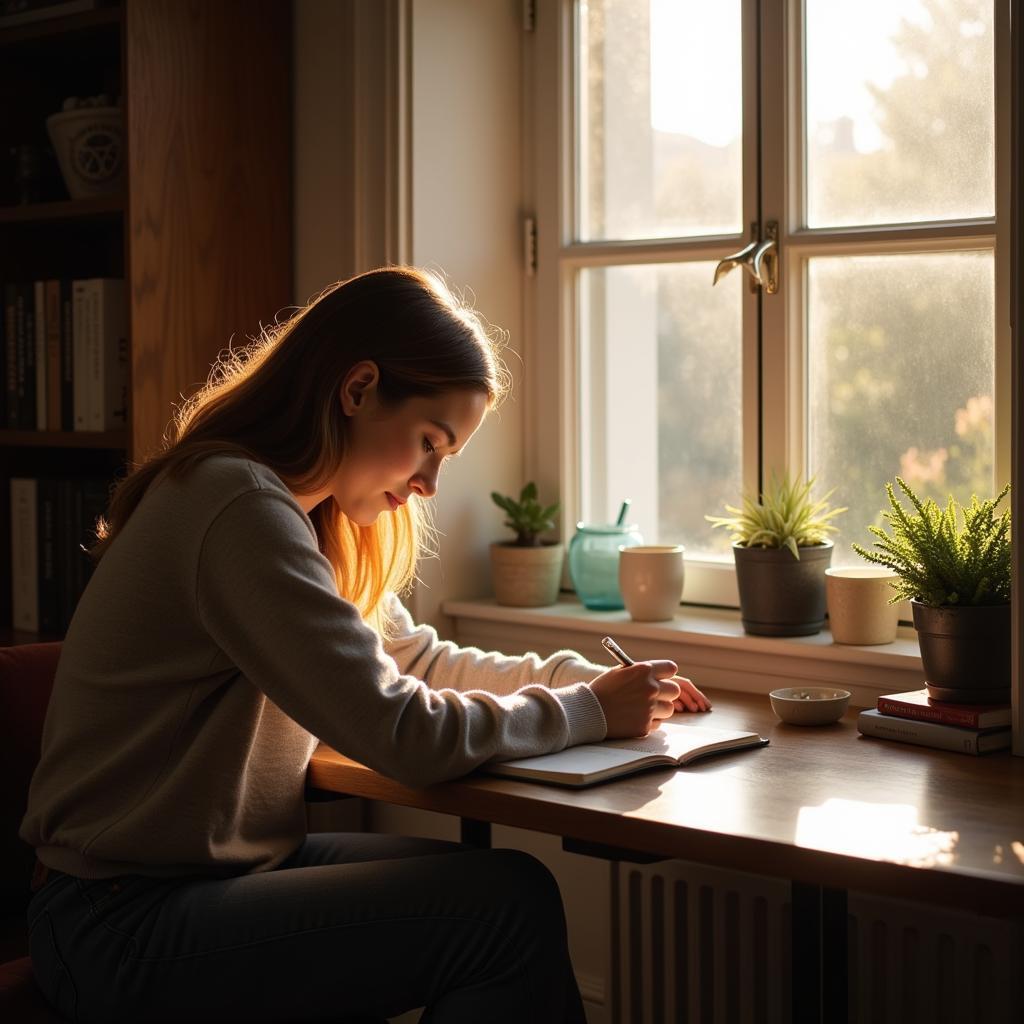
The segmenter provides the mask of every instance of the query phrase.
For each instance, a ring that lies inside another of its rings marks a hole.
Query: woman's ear
[[[352,416],[373,403],[380,375],[377,365],[371,361],[364,360],[354,365],[348,372],[343,381],[340,394],[343,410],[346,416]]]

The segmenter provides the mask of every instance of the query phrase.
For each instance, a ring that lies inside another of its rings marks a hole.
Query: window
[[[1007,90],[995,87],[1008,72],[1006,4],[986,0],[866,0],[853,6],[826,0],[562,0],[538,6],[532,82],[538,267],[529,295],[533,308],[530,372],[542,398],[532,411],[531,475],[558,481],[569,518],[609,519],[627,495],[646,541],[687,545],[687,601],[735,604],[729,538],[704,520],[781,470],[816,476],[818,496],[835,487],[833,503],[847,505],[832,564],[857,562],[850,541],[872,542],[866,528],[886,505],[884,485],[899,474],[925,496],[992,494],[1009,476],[1008,201]],[[712,284],[718,262],[773,232],[779,288],[771,295],[740,265]]]

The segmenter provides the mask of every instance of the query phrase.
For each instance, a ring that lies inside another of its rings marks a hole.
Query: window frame
[[[750,241],[758,224],[777,221],[780,234],[782,288],[777,296],[754,295],[744,288],[742,373],[743,415],[742,479],[745,491],[759,488],[767,467],[803,468],[806,464],[805,334],[807,261],[815,256],[990,249],[995,252],[995,480],[1009,480],[1011,463],[1010,204],[1010,49],[1008,0],[994,0],[995,217],[910,225],[814,229],[804,228],[802,53],[803,0],[742,0],[744,111],[755,111],[760,126],[752,130],[745,112],[743,146],[743,234],[679,239],[575,242],[575,0],[554,0],[536,4],[532,38],[524,53],[524,197],[536,223],[536,270],[524,280],[524,354],[526,381],[524,464],[526,476],[561,498],[563,540],[568,540],[580,515],[579,364],[574,276],[583,267],[721,259]],[[739,607],[733,563],[687,560],[686,603]],[[748,173],[760,160],[761,175]]]

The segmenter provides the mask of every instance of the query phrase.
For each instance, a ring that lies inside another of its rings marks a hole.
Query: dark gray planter
[[[1011,605],[967,606],[930,606],[912,599],[913,621],[917,630],[927,688],[933,699],[959,703],[982,704],[1009,702],[1011,690]]]
[[[733,542],[743,628],[748,634],[769,636],[794,636],[811,635],[820,632],[824,625],[826,608],[825,571],[829,565],[834,544],[829,540],[823,544],[799,548],[800,560],[796,560],[788,549],[746,547]]]

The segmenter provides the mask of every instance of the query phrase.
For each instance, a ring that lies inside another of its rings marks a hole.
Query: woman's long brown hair
[[[90,557],[99,562],[151,486],[161,475],[180,476],[199,461],[214,454],[236,454],[265,464],[296,494],[312,494],[325,486],[344,458],[347,425],[340,401],[340,386],[350,367],[365,359],[379,367],[379,396],[387,404],[461,388],[484,392],[492,408],[506,392],[508,376],[498,354],[498,346],[472,310],[459,302],[437,276],[413,267],[392,267],[369,272],[331,286],[284,323],[266,329],[245,347],[221,353],[203,387],[179,407],[164,437],[164,446],[116,485],[106,517],[99,519]],[[386,591],[402,592],[414,579],[417,559],[433,537],[427,510],[414,494],[403,507],[366,528],[349,520],[329,497],[310,513],[323,554],[333,563],[339,595],[355,604],[366,620],[380,630],[386,626],[379,607]]]

